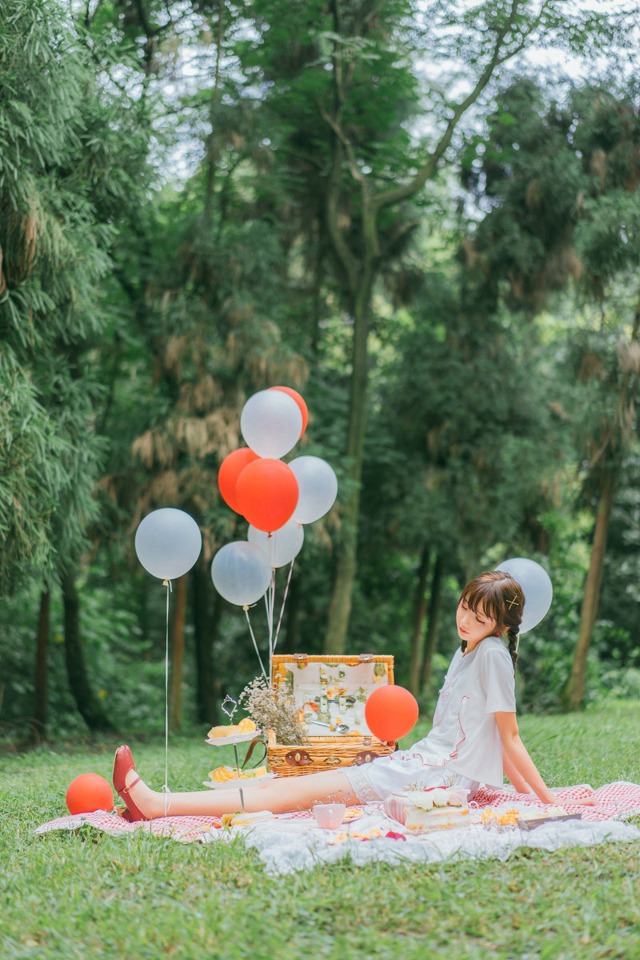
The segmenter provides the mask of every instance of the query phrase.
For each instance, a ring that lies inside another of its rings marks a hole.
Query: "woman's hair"
[[[515,669],[518,657],[517,646],[519,627],[523,616],[525,600],[521,585],[505,571],[493,570],[484,573],[469,582],[462,592],[459,602],[465,601],[471,610],[475,612],[481,604],[485,615],[496,622],[498,626],[507,631],[508,647]]]

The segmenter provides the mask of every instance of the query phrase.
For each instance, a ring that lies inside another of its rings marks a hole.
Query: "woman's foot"
[[[113,776],[113,782],[116,792],[125,802],[128,814],[125,818],[132,822],[150,819],[151,814],[147,809],[148,803],[144,802],[146,794],[153,793],[144,784],[136,771],[131,751],[127,745],[123,745],[116,750],[114,761]],[[130,794],[135,789],[135,800]]]
[[[129,746],[123,745],[116,750],[113,772],[113,781],[116,792],[124,801],[127,808],[123,815],[130,823],[142,820],[149,820],[167,815],[170,801],[164,794],[153,791],[144,782],[137,773]]]

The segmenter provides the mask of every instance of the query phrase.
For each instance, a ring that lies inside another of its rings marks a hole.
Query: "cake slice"
[[[467,825],[472,821],[467,801],[467,790],[460,788],[448,788],[442,787],[424,790],[410,789],[400,794],[392,795],[385,800],[384,807],[385,813],[402,824],[408,832],[415,834],[441,829]]]
[[[275,819],[275,815],[271,811],[264,810],[252,812],[243,812],[239,811],[231,814],[224,814],[221,818],[221,827],[244,826],[248,826],[260,822]]]

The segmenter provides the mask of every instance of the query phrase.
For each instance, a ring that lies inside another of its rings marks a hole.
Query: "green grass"
[[[275,879],[266,875],[256,854],[239,841],[226,845],[183,845],[141,834],[114,838],[90,830],[34,835],[36,825],[64,813],[65,788],[74,775],[91,770],[110,778],[113,742],[0,756],[0,957],[4,960],[90,960],[94,958],[207,960],[211,958],[266,960],[390,958],[408,960],[491,958],[495,960],[599,960],[603,958],[640,959],[640,901],[638,897],[640,843],[616,844],[547,853],[523,849],[506,862],[466,862],[425,867],[376,865],[353,867],[348,862],[317,868],[310,873]],[[595,787],[617,778],[640,782],[640,704],[610,704],[579,715],[522,718],[521,734],[550,785],[589,782]],[[192,737],[172,738],[170,745],[170,780],[172,789],[197,787],[214,762],[198,731]],[[142,774],[155,786],[164,779],[164,743],[139,744],[131,742]]]

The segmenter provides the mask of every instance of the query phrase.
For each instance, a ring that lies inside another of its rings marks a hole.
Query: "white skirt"
[[[468,789],[471,798],[478,788],[479,784],[443,765],[426,763],[417,756],[407,757],[407,752],[403,755],[399,752],[358,766],[346,767],[343,771],[347,776],[360,803],[378,802],[395,793],[401,792],[405,787],[414,786],[418,789],[441,786],[458,786]]]

